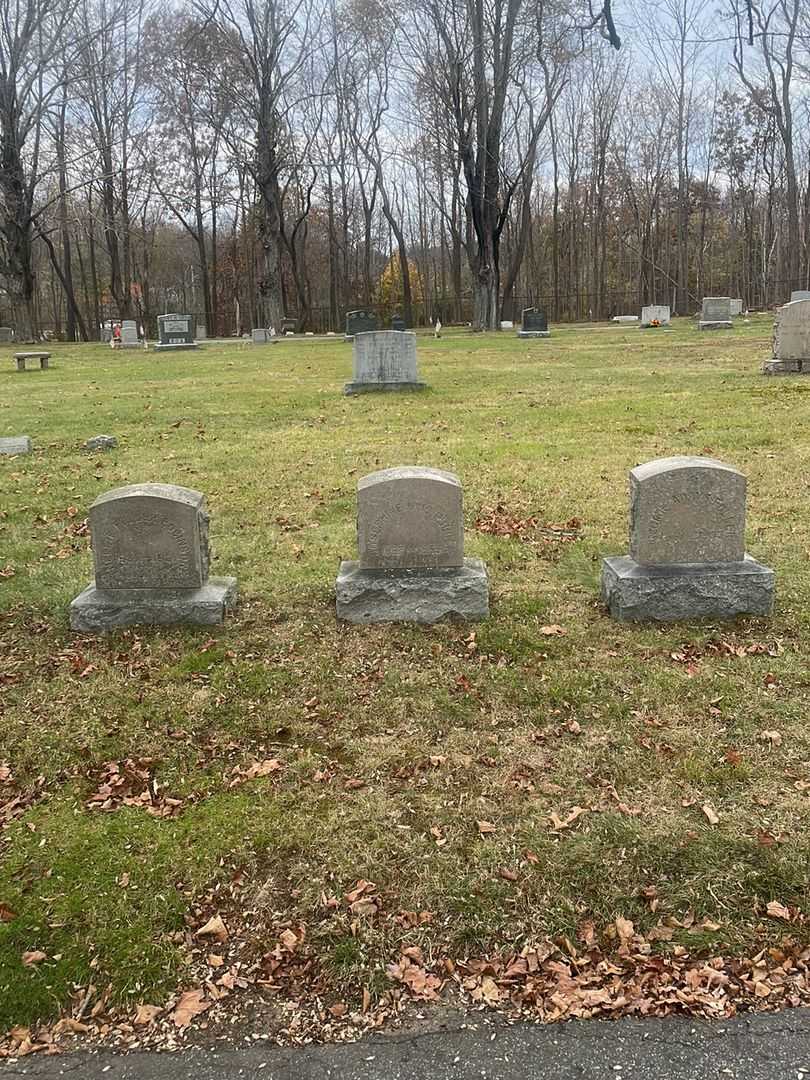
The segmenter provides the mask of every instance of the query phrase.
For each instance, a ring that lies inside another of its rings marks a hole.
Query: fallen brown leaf
[[[210,1008],[211,1002],[206,1000],[203,990],[197,989],[184,992],[181,996],[172,1014],[172,1020],[176,1027],[181,1028],[187,1027],[193,1018]]]
[[[201,938],[211,938],[221,943],[228,940],[229,934],[224,922],[219,914],[209,918],[208,922],[196,932],[196,937]]]

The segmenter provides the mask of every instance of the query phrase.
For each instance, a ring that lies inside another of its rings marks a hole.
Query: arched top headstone
[[[406,466],[377,471],[359,480],[357,497],[359,562],[362,569],[431,568],[459,567],[463,565],[463,535],[462,490],[459,480],[454,474],[439,469]]]
[[[736,469],[712,458],[679,456],[653,460],[630,471],[630,555],[640,565],[737,562],[744,560],[746,477]]]
[[[201,492],[170,484],[144,484],[120,487],[100,495],[88,510],[94,560],[96,588],[106,590],[197,589],[206,583],[209,568],[208,525],[204,496]]]

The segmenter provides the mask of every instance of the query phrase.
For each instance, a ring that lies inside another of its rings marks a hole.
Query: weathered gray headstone
[[[138,348],[140,345],[138,334],[137,323],[133,320],[124,320],[121,324],[121,336],[120,343],[122,348]]]
[[[197,341],[203,341],[207,340],[207,327],[203,324],[197,324],[196,328],[196,332],[195,336]]]
[[[410,332],[388,331],[375,331],[355,334],[353,346],[353,381],[344,386],[344,392],[348,395],[377,391],[413,391],[426,389],[426,384],[419,380],[417,367],[416,336]]]
[[[787,374],[810,374],[810,298],[792,301],[778,309],[774,325],[773,344],[773,358],[763,364],[763,372],[770,375]]]
[[[6,343],[14,341],[14,330],[10,327],[0,327],[0,343]]]
[[[32,442],[29,436],[17,436],[15,437],[6,437],[0,438],[0,455],[17,455],[30,453],[32,449]]]
[[[730,303],[730,313],[732,317],[741,316],[743,312],[743,300],[740,298],[731,298]]]
[[[700,330],[725,329],[731,329],[733,325],[731,321],[731,299],[727,297],[704,297],[702,307],[701,317],[698,326]]]
[[[277,339],[275,338],[271,329],[265,328],[254,328],[251,334],[252,344],[258,344],[275,343]]]
[[[517,332],[517,336],[522,339],[533,338],[545,338],[551,336],[548,328],[546,315],[535,308],[527,308],[522,311],[521,329]]]
[[[647,305],[642,308],[641,319],[640,321],[643,328],[649,328],[655,323],[660,326],[669,326],[671,314],[669,305]]]
[[[118,444],[116,437],[102,434],[89,438],[84,444],[84,449],[89,451],[108,450],[116,448]]]
[[[355,335],[359,333],[373,332],[377,330],[377,319],[374,313],[364,309],[360,309],[352,311],[346,313],[346,323],[345,340],[352,340]]]
[[[195,625],[221,624],[237,597],[236,578],[209,578],[208,518],[202,493],[174,485],[144,484],[117,488],[102,495],[90,506],[89,517],[95,573],[94,581],[72,602],[70,612],[71,628],[83,631],[103,631],[131,625],[185,623]]]
[[[488,578],[483,561],[464,557],[462,489],[456,475],[437,469],[407,466],[378,471],[359,480],[357,521],[359,560],[341,562],[336,584],[337,617],[355,623],[392,622],[433,623],[444,619],[479,620],[488,616]]]
[[[791,302],[799,300],[803,300],[810,299],[810,290],[794,290],[791,294]]]
[[[612,317],[612,321],[616,323],[639,323],[639,317],[634,315],[617,315]]]
[[[675,457],[651,461],[630,471],[630,555],[605,558],[602,569],[602,595],[612,616],[620,621],[673,621],[708,617],[727,619],[741,614],[768,615],[773,605],[774,573],[744,553],[746,482],[744,475],[734,468],[711,458]]]
[[[192,334],[192,315],[167,314],[158,316],[158,325],[159,341],[155,344],[155,349],[161,351],[176,351],[194,349],[199,347]]]

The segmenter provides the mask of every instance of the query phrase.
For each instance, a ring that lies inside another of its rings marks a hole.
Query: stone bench
[[[27,352],[19,352],[15,354],[17,372],[26,371],[26,361],[30,359],[34,360],[38,359],[40,364],[40,370],[48,369],[51,353],[43,351],[31,351]]]

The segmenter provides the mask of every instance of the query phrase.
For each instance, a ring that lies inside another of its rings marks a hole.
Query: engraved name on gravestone
[[[208,522],[203,493],[173,485],[147,484],[119,488],[101,495],[90,507],[89,516],[97,588],[107,590],[168,589],[197,589],[205,583],[208,572]]]
[[[463,545],[462,489],[456,475],[437,469],[413,467],[398,467],[373,473],[358,481],[357,510],[359,561],[361,569],[424,568],[460,567],[464,560]]]
[[[733,467],[709,458],[674,457],[652,461],[630,471],[630,557],[640,564],[739,562],[744,556],[746,477]]]

